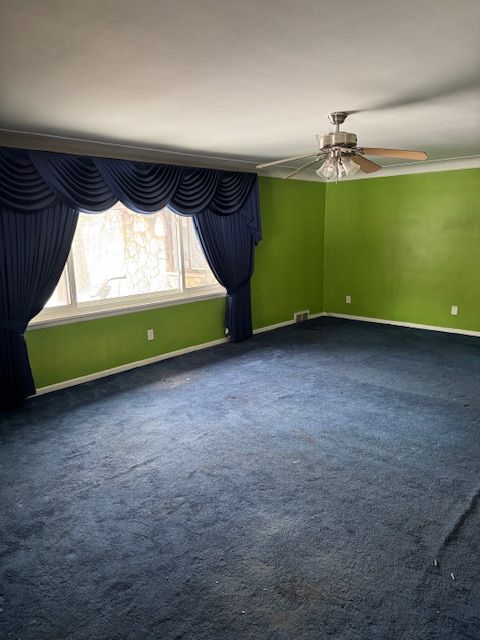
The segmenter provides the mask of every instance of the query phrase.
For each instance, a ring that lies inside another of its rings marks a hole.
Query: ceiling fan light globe
[[[338,162],[337,171],[337,176],[338,180],[342,179],[342,178],[346,177],[347,173],[346,169],[341,160]]]
[[[338,177],[337,165],[334,159],[330,158],[325,161],[315,173],[320,177],[322,177],[328,180],[335,179]]]
[[[351,177],[357,173],[360,169],[359,165],[356,164],[352,159],[352,158],[347,157],[342,159],[342,164],[344,168],[346,177]]]

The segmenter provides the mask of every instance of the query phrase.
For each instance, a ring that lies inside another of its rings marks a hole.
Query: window
[[[55,291],[40,314],[34,319],[33,323],[134,307],[220,293],[225,291],[217,282],[206,261],[195,233],[192,218],[177,216],[166,208],[154,214],[146,215],[134,213],[118,202],[114,207],[105,212],[97,214],[80,214],[78,223],[67,264]]]

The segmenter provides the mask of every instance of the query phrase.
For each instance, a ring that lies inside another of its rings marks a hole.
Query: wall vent
[[[309,319],[309,310],[305,310],[303,311],[299,311],[294,313],[294,319],[295,323],[298,323],[303,322]]]

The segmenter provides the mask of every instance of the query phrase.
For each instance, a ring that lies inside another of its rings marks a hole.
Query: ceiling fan
[[[349,114],[349,112],[331,112],[328,117],[331,123],[336,126],[335,131],[321,137],[317,136],[319,148],[316,152],[304,155],[286,158],[276,161],[260,164],[255,168],[260,169],[272,166],[284,164],[291,161],[314,158],[283,177],[285,179],[290,178],[318,163],[322,163],[315,173],[320,177],[338,180],[345,177],[351,177],[360,170],[366,173],[374,173],[383,167],[364,157],[364,155],[370,155],[405,159],[410,160],[426,160],[429,156],[422,151],[361,147],[357,147],[357,135],[339,130],[341,126]]]

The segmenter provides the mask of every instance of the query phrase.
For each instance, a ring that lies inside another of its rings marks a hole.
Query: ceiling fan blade
[[[372,173],[377,171],[383,167],[367,159],[362,156],[357,154],[350,157],[360,168],[363,172],[368,173]]]
[[[398,158],[414,160],[426,160],[428,157],[427,153],[422,151],[408,150],[388,149],[382,148],[370,148],[362,147],[361,152],[367,155],[381,156],[386,157]]]
[[[310,161],[306,163],[300,167],[296,169],[282,178],[282,179],[286,179],[290,178],[311,166],[311,165],[315,164],[321,160],[323,160],[324,156],[318,156],[312,161]]]
[[[445,76],[445,82],[439,81],[428,85],[422,84],[419,85],[408,93],[394,97],[384,102],[367,105],[363,108],[363,112],[403,108],[414,107],[420,104],[429,103],[468,91],[476,90],[479,86],[480,76],[478,64],[474,64],[470,70],[465,66],[466,71],[457,73],[453,79],[447,74]]]
[[[291,161],[299,160],[308,158],[313,157],[317,155],[317,153],[312,153],[305,155],[286,158],[279,160],[260,164],[256,166],[256,169],[261,169],[272,166],[276,165],[285,164]]]

